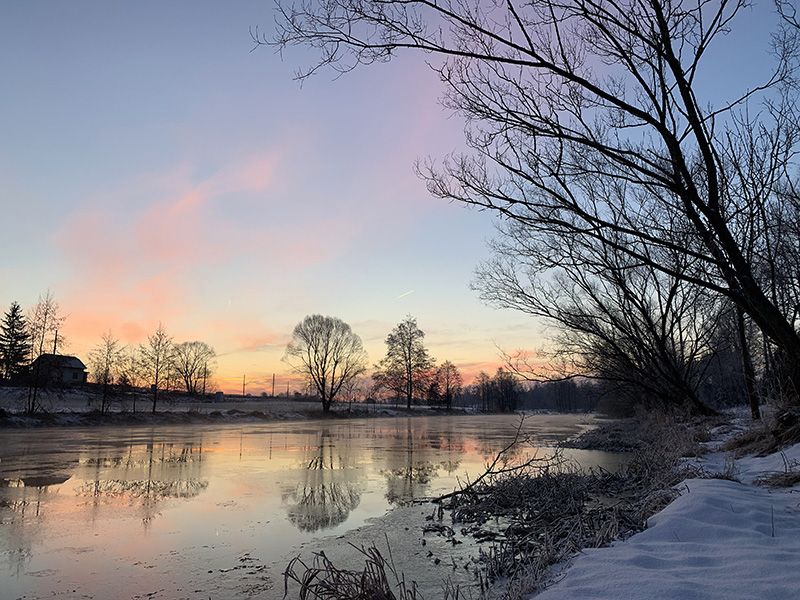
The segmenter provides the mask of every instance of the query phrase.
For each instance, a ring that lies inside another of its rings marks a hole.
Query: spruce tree
[[[31,348],[30,337],[24,315],[20,306],[17,302],[13,302],[4,316],[0,326],[0,375],[8,379],[12,379],[25,371]]]

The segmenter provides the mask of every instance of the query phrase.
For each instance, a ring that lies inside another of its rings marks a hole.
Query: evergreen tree
[[[31,348],[30,338],[25,317],[20,306],[17,302],[13,302],[4,316],[0,326],[0,375],[7,379],[12,379],[24,372]]]

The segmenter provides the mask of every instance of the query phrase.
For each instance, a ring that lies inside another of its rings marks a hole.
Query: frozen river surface
[[[125,428],[118,427],[0,430],[0,599],[188,599],[281,598],[283,594],[282,570],[299,547],[353,530],[410,499],[435,496],[452,490],[461,478],[479,475],[488,459],[513,438],[519,418],[498,415],[285,422],[272,424],[194,425]],[[587,428],[587,418],[574,416],[531,416],[525,426],[543,448]],[[579,452],[579,461],[613,467],[614,456]]]

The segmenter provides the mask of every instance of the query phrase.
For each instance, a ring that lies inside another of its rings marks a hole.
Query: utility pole
[[[272,396],[274,399],[275,395],[275,375],[273,372],[272,383]]]
[[[244,398],[245,394],[245,389],[246,385],[245,380],[245,375],[243,375],[242,384],[242,395]]]

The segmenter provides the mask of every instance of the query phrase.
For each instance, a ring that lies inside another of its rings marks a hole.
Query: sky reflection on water
[[[0,451],[0,588],[14,598],[25,596],[26,600],[54,595],[72,598],[209,598],[281,598],[283,585],[267,565],[281,561],[295,548],[322,535],[344,533],[410,499],[433,496],[452,490],[459,478],[474,477],[514,433],[518,421],[512,416],[370,419],[335,422],[289,422],[270,424],[139,428],[47,429],[1,432]],[[539,416],[527,422],[544,446],[584,428],[579,417]]]

